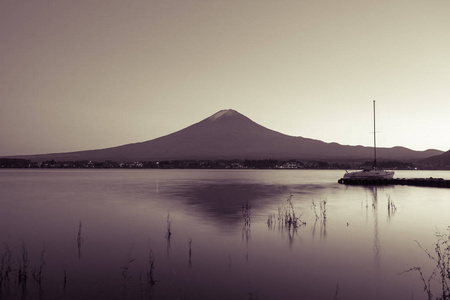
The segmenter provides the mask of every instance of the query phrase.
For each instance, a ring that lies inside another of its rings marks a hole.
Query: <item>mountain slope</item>
[[[123,161],[191,160],[246,159],[372,159],[373,151],[372,147],[353,146],[345,146],[335,143],[328,143],[307,138],[290,136],[271,130],[260,125],[234,110],[222,110],[208,118],[174,133],[159,138],[144,142],[97,150],[27,156],[20,157],[38,161],[53,159],[57,161],[84,160],[102,161],[106,160]],[[415,151],[401,147],[379,148],[377,152],[379,158],[407,160],[421,159],[443,153],[437,150]]]
[[[446,152],[439,155],[436,155],[425,159],[420,161],[421,163],[430,164],[437,164],[445,166],[450,166],[450,150]]]

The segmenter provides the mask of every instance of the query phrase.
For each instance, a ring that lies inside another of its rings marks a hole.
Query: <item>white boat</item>
[[[347,179],[392,179],[394,175],[394,171],[381,170],[374,168],[366,170],[351,172],[347,172],[344,174],[344,178]]]
[[[373,102],[374,125],[374,161],[372,167],[369,169],[364,170],[360,171],[351,172],[347,172],[344,174],[344,178],[347,179],[389,179],[393,178],[394,174],[394,171],[392,171],[382,170],[377,168],[376,150],[376,146],[375,113],[375,99]]]

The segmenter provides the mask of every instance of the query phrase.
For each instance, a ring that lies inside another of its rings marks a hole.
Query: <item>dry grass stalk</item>
[[[167,240],[171,240],[170,239],[172,235],[171,228],[171,224],[170,213],[168,213],[167,218],[167,231],[165,236]]]
[[[437,240],[434,246],[434,254],[430,253],[428,250],[423,248],[420,243],[416,241],[419,246],[435,264],[434,268],[427,280],[422,271],[422,267],[413,267],[401,273],[413,271],[417,271],[424,286],[424,290],[427,294],[428,300],[433,300],[433,293],[432,282],[439,282],[440,288],[439,296],[434,299],[439,300],[450,300],[450,225],[448,228],[449,234],[444,234],[436,233]]]

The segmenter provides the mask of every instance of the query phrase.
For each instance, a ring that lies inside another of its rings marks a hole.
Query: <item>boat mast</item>
[[[374,160],[373,167],[375,170],[377,166],[376,151],[376,132],[375,109],[375,100],[373,100],[373,112],[374,128]]]

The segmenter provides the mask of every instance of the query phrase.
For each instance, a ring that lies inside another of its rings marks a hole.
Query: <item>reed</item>
[[[130,275],[129,274],[129,269],[131,265],[131,263],[135,261],[135,259],[131,259],[128,257],[124,265],[121,266],[121,278],[123,286],[123,296],[124,300],[128,291],[128,284],[127,286],[128,281],[133,277]]]
[[[276,223],[282,228],[280,229],[285,229],[289,231],[294,231],[301,226],[306,225],[306,222],[301,219],[303,213],[299,214],[295,211],[294,204],[293,206],[292,199],[293,195],[290,195],[286,201],[286,204],[282,206],[278,206],[277,214],[273,213],[268,215],[267,224],[269,229],[272,229],[274,224]]]
[[[427,279],[420,266],[413,267],[401,273],[401,274],[413,271],[419,272],[419,277],[422,282],[425,291],[429,300],[450,300],[450,225],[448,228],[448,234],[442,234],[438,232],[436,234],[437,240],[434,246],[434,253],[432,253],[428,250],[422,247],[422,246],[417,240],[416,242],[434,264],[433,270]],[[440,286],[439,289],[439,295],[434,298],[433,291],[437,289],[432,287],[432,282],[438,282]]]
[[[311,205],[311,207],[314,213],[316,221],[317,220],[319,219],[319,216],[317,212],[317,207],[313,198]]]
[[[242,214],[244,221],[244,226],[246,226],[250,227],[251,221],[251,205],[249,205],[248,200],[245,205],[243,203],[242,206]]]
[[[387,204],[388,212],[391,213],[395,213],[397,208],[396,207],[394,202],[391,198],[390,194],[386,194],[387,198]]]
[[[272,228],[274,223],[276,222],[276,217],[275,213],[271,213],[269,214],[268,215],[267,224],[269,228]]]
[[[338,300],[338,295],[339,287],[339,283],[337,283],[336,286],[335,292],[333,300]]]
[[[25,288],[26,286],[28,275],[28,269],[30,261],[28,257],[28,252],[24,243],[23,241],[22,244],[22,260],[19,266],[18,275],[18,281],[19,285]]]
[[[82,223],[80,219],[79,224],[77,236],[77,240],[78,256],[79,260],[81,257],[81,251],[82,245],[84,242],[84,240],[82,236]]]
[[[66,269],[64,269],[63,274],[64,274],[63,281],[63,291],[67,290],[66,289],[67,281],[67,274]]]
[[[320,205],[320,211],[321,217],[323,221],[324,222],[325,222],[327,217],[327,213],[326,209],[327,199],[325,199],[321,201],[319,205]]]
[[[171,225],[170,213],[168,213],[167,218],[167,229],[166,234],[165,236],[167,240],[170,240],[171,236],[172,236]]]
[[[5,244],[5,251],[2,256],[0,266],[0,292],[2,289],[2,287],[8,285],[9,281],[9,276],[12,271],[11,264],[11,258],[12,254],[7,244]]]
[[[127,280],[131,278],[131,277],[128,273],[128,271],[132,262],[136,260],[134,259],[130,259],[120,268],[122,269],[121,273],[122,279],[126,281]]]
[[[44,246],[41,252],[40,260],[40,264],[38,268],[33,271],[33,277],[38,284],[39,288],[41,288],[42,281],[43,277],[43,268],[45,265],[45,261],[44,257],[45,253],[45,246]]]
[[[244,224],[242,230],[242,240],[244,240],[245,239],[248,246],[248,241],[250,240],[251,236],[251,204],[250,206],[248,202],[244,203],[246,204],[242,204],[242,214],[244,222]]]
[[[154,277],[154,273],[155,263],[154,254],[151,248],[149,249],[148,264],[149,269],[147,273],[147,283],[149,287],[153,287],[156,283],[156,281]]]
[[[171,256],[170,255],[171,243],[172,230],[171,232],[171,224],[170,213],[168,213],[167,218],[167,230],[165,236],[167,242],[166,245],[166,249],[167,257]]]
[[[189,239],[189,267],[193,266],[192,265],[192,239]]]
[[[277,217],[276,213],[270,213],[269,215],[268,213],[267,225],[269,230],[274,230],[275,228],[275,226],[274,226],[277,222]]]
[[[293,205],[292,200],[293,195],[290,195],[287,200],[287,206],[284,210],[285,213],[284,218],[284,225],[290,229],[291,228],[296,229],[301,226],[306,224],[307,223],[301,220],[301,215],[302,217],[303,213],[298,216],[297,216]]]

